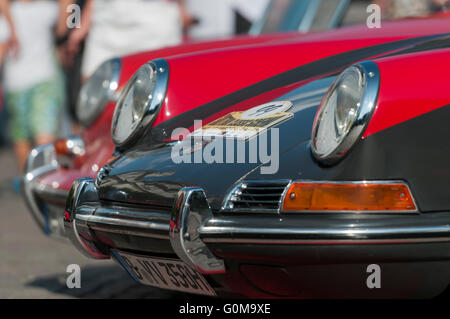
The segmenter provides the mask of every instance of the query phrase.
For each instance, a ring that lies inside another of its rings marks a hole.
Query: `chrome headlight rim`
[[[313,126],[311,141],[311,147],[314,158],[322,164],[327,165],[331,165],[335,164],[341,160],[361,138],[370,121],[377,104],[380,86],[380,74],[379,69],[376,63],[372,61],[365,61],[352,65],[341,73],[332,84],[323,98],[316,115]],[[344,73],[351,68],[357,69],[364,80],[364,85],[359,107],[356,116],[347,133],[342,140],[333,151],[326,154],[319,154],[317,147],[317,135],[319,127],[321,124],[321,117],[328,106],[324,104],[328,102],[329,98],[337,88]]]
[[[76,115],[79,122],[82,126],[87,127],[91,125],[96,121],[107,105],[108,103],[117,101],[117,94],[119,87],[119,82],[122,69],[122,60],[118,57],[110,59],[104,62],[97,68],[96,72],[102,68],[106,66],[110,65],[112,69],[112,76],[108,79],[109,85],[106,91],[104,100],[96,106],[92,114],[87,117],[85,117],[83,113],[85,111],[81,105],[82,101],[81,102],[82,91],[87,88],[87,86],[92,77],[88,79],[86,83],[82,86],[77,100],[76,109]]]
[[[111,135],[114,143],[119,149],[134,143],[140,135],[142,137],[143,132],[151,126],[160,110],[166,98],[169,79],[169,67],[168,62],[164,59],[157,59],[148,62],[141,66],[130,79],[120,95],[115,109],[111,125]],[[127,138],[122,141],[117,139],[115,132],[117,124],[123,104],[129,92],[135,83],[139,70],[144,67],[149,67],[153,70],[155,78],[155,82],[151,96],[146,102],[144,108],[144,113],[137,126],[133,131],[131,131]]]

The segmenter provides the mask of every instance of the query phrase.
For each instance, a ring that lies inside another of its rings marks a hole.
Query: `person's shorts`
[[[64,101],[64,88],[58,77],[56,79],[38,84],[29,89],[18,92],[5,92],[7,109],[9,116],[9,122],[10,136],[14,142],[23,141],[30,141],[34,140],[39,136],[54,136],[57,134],[60,114]]]

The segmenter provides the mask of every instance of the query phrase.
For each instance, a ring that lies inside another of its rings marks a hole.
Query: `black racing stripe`
[[[387,54],[383,57],[386,57],[395,56],[401,54],[407,54],[423,52],[425,51],[441,49],[450,48],[450,37],[449,35],[445,35],[445,36],[430,40],[413,46],[400,51],[401,52],[395,52],[388,54]]]
[[[224,96],[176,116],[156,126],[151,130],[152,140],[163,140],[169,137],[171,133],[175,128],[182,127],[192,127],[194,120],[202,120],[231,106],[248,99],[269,91],[322,75],[336,73],[358,61],[373,57],[379,56],[387,53],[391,54],[402,54],[408,50],[425,50],[425,48],[420,49],[417,45],[421,44],[426,45],[429,41],[442,39],[446,40],[447,46],[450,42],[449,39],[450,33],[426,36],[396,41],[358,49],[342,53],[309,63],[284,72]],[[399,51],[403,49],[407,50]]]

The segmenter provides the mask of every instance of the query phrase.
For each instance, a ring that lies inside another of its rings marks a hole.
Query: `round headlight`
[[[121,61],[118,57],[114,59],[110,60],[103,63],[92,75],[82,87],[79,94],[76,110],[76,114],[81,124],[88,126],[94,122],[103,110],[109,101],[113,100],[114,95],[118,87],[118,83],[121,69]]]
[[[332,163],[344,156],[361,136],[369,122],[377,101],[380,80],[378,67],[374,62],[368,61],[350,67],[343,72],[333,83],[327,92],[322,101],[316,116],[313,127],[311,145],[314,156],[320,161],[324,163]]]
[[[143,65],[133,76],[129,81],[120,96],[114,112],[111,128],[111,132],[114,143],[118,146],[123,146],[131,141],[145,128],[149,126],[157,114],[165,98],[168,80],[168,65],[165,60],[159,59]]]

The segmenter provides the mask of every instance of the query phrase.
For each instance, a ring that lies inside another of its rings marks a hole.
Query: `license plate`
[[[216,296],[216,293],[203,276],[197,271],[182,261],[178,260],[162,258],[156,258],[131,254],[117,251],[114,251],[113,254],[118,261],[129,273],[134,279],[142,284],[161,288],[211,296]]]

